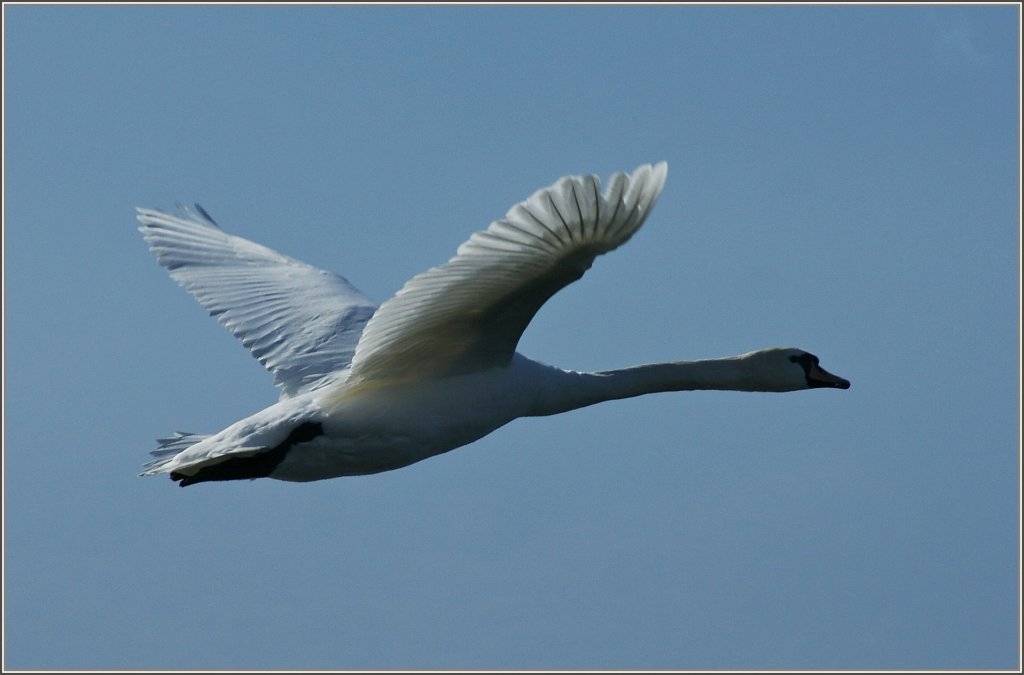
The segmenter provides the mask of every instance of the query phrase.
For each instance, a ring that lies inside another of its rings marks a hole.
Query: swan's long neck
[[[751,371],[743,356],[726,358],[641,365],[625,369],[587,373],[557,370],[546,378],[546,385],[538,397],[530,414],[536,416],[556,414],[606,401],[628,398],[651,393],[675,391],[702,390],[765,391],[765,386]]]

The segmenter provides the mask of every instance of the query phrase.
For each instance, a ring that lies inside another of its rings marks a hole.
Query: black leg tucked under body
[[[305,422],[294,429],[283,442],[271,449],[260,451],[252,455],[241,457],[233,457],[212,465],[204,467],[191,476],[178,472],[172,472],[169,477],[183,487],[197,483],[209,481],[220,481],[261,478],[269,476],[285,457],[292,446],[309,441],[323,434],[322,424],[316,422]]]

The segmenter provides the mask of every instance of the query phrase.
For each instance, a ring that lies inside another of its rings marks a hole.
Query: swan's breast
[[[367,381],[352,385],[344,384],[325,392],[315,404],[325,434],[316,440],[293,449],[274,472],[273,477],[285,480],[312,480],[330,476],[367,474],[399,468],[471,442],[526,413],[532,396],[517,378],[513,368],[495,368],[486,371],[440,379]]]

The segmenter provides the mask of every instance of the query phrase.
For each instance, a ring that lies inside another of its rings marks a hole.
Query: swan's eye
[[[788,359],[792,362],[797,363],[802,366],[805,370],[813,366],[818,366],[819,362],[819,358],[812,354],[805,353],[798,355],[791,355]]]
[[[812,372],[818,365],[818,358],[812,354],[806,353],[790,356],[790,361],[796,363],[801,366],[809,380]]]

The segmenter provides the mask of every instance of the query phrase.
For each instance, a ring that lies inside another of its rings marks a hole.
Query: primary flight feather
[[[814,355],[794,348],[769,348],[729,358],[664,363],[596,373],[566,371],[533,361],[516,352],[518,341],[535,313],[557,291],[581,277],[597,257],[625,243],[644,223],[665,184],[666,163],[638,167],[632,174],[615,174],[603,191],[596,176],[568,176],[541,190],[465,242],[448,262],[413,277],[390,299],[378,306],[343,278],[223,231],[200,207],[175,215],[139,208],[139,228],[159,263],[271,371],[280,390],[279,402],[212,435],[181,433],[162,439],[142,475],[168,474],[183,487],[200,482],[259,478],[304,481],[379,472],[399,468],[472,442],[518,417],[554,414],[604,401],[655,392],[706,389],[785,391],[822,387],[848,389],[849,382],[822,369]]]

